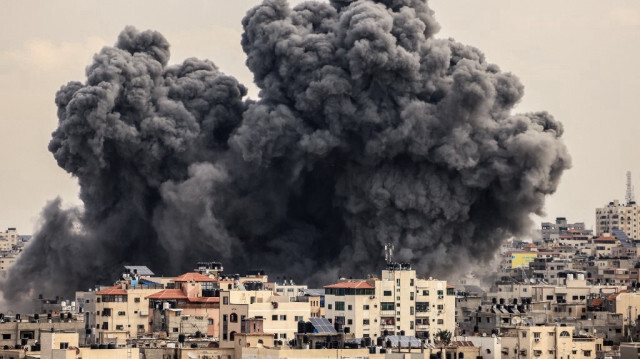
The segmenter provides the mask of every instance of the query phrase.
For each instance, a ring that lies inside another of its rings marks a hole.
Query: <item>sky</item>
[[[640,37],[640,2],[628,0],[606,2],[589,0],[543,0],[533,1],[511,0],[430,0],[430,5],[442,27],[437,37],[450,37],[483,50],[488,61],[518,76],[525,87],[525,95],[515,112],[546,110],[564,123],[565,141],[573,158],[573,168],[565,173],[557,192],[547,199],[546,214],[535,222],[565,216],[570,221],[582,221],[592,228],[594,224],[595,208],[615,199],[624,200],[627,169],[635,175],[634,184],[640,189],[640,144],[637,137],[640,132],[637,107],[640,84],[639,47],[636,40]],[[57,125],[54,95],[61,85],[73,80],[84,81],[84,69],[102,46],[114,44],[121,29],[128,25],[160,31],[171,44],[172,57],[170,63],[180,63],[187,57],[209,58],[222,70],[250,88],[249,97],[257,98],[257,89],[252,83],[252,75],[244,65],[245,57],[240,45],[241,20],[247,10],[260,2],[256,0],[191,0],[182,2],[161,0],[117,1],[72,0],[12,1],[6,0],[0,16],[0,161],[3,175],[0,179],[0,229],[17,226],[19,233],[30,234],[38,227],[40,210],[49,201],[59,196],[67,206],[79,205],[77,181],[58,166],[47,148],[51,133]],[[302,1],[289,1],[292,6]]]

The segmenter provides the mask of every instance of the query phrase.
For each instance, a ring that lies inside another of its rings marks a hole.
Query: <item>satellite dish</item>
[[[192,359],[198,359],[198,356],[192,353],[188,353],[188,357]]]
[[[519,317],[517,316],[513,316],[511,320],[511,324],[515,325],[519,325],[522,321],[523,320]]]
[[[589,334],[584,330],[580,330],[579,333],[580,336],[585,336]]]

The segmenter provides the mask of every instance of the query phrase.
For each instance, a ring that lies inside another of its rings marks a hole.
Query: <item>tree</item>
[[[446,330],[438,330],[438,331],[435,335],[435,337],[440,344],[444,346],[450,345],[452,337],[452,333],[450,331]]]
[[[435,335],[435,337],[437,340],[440,347],[440,358],[443,359],[443,353],[442,353],[445,346],[448,346],[451,342],[452,334],[451,332],[447,330],[442,331],[444,330],[439,329]]]

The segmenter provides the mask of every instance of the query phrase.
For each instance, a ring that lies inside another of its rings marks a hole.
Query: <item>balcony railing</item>
[[[396,314],[395,310],[381,310],[380,313],[381,316],[395,316]]]

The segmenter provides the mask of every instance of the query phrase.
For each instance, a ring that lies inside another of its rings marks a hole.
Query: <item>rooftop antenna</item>
[[[394,245],[390,243],[386,243],[384,247],[385,253],[385,261],[390,264],[393,256]]]
[[[627,171],[626,175],[627,179],[626,188],[626,200],[627,204],[635,203],[634,192],[634,188],[632,182],[632,178],[631,171]]]

